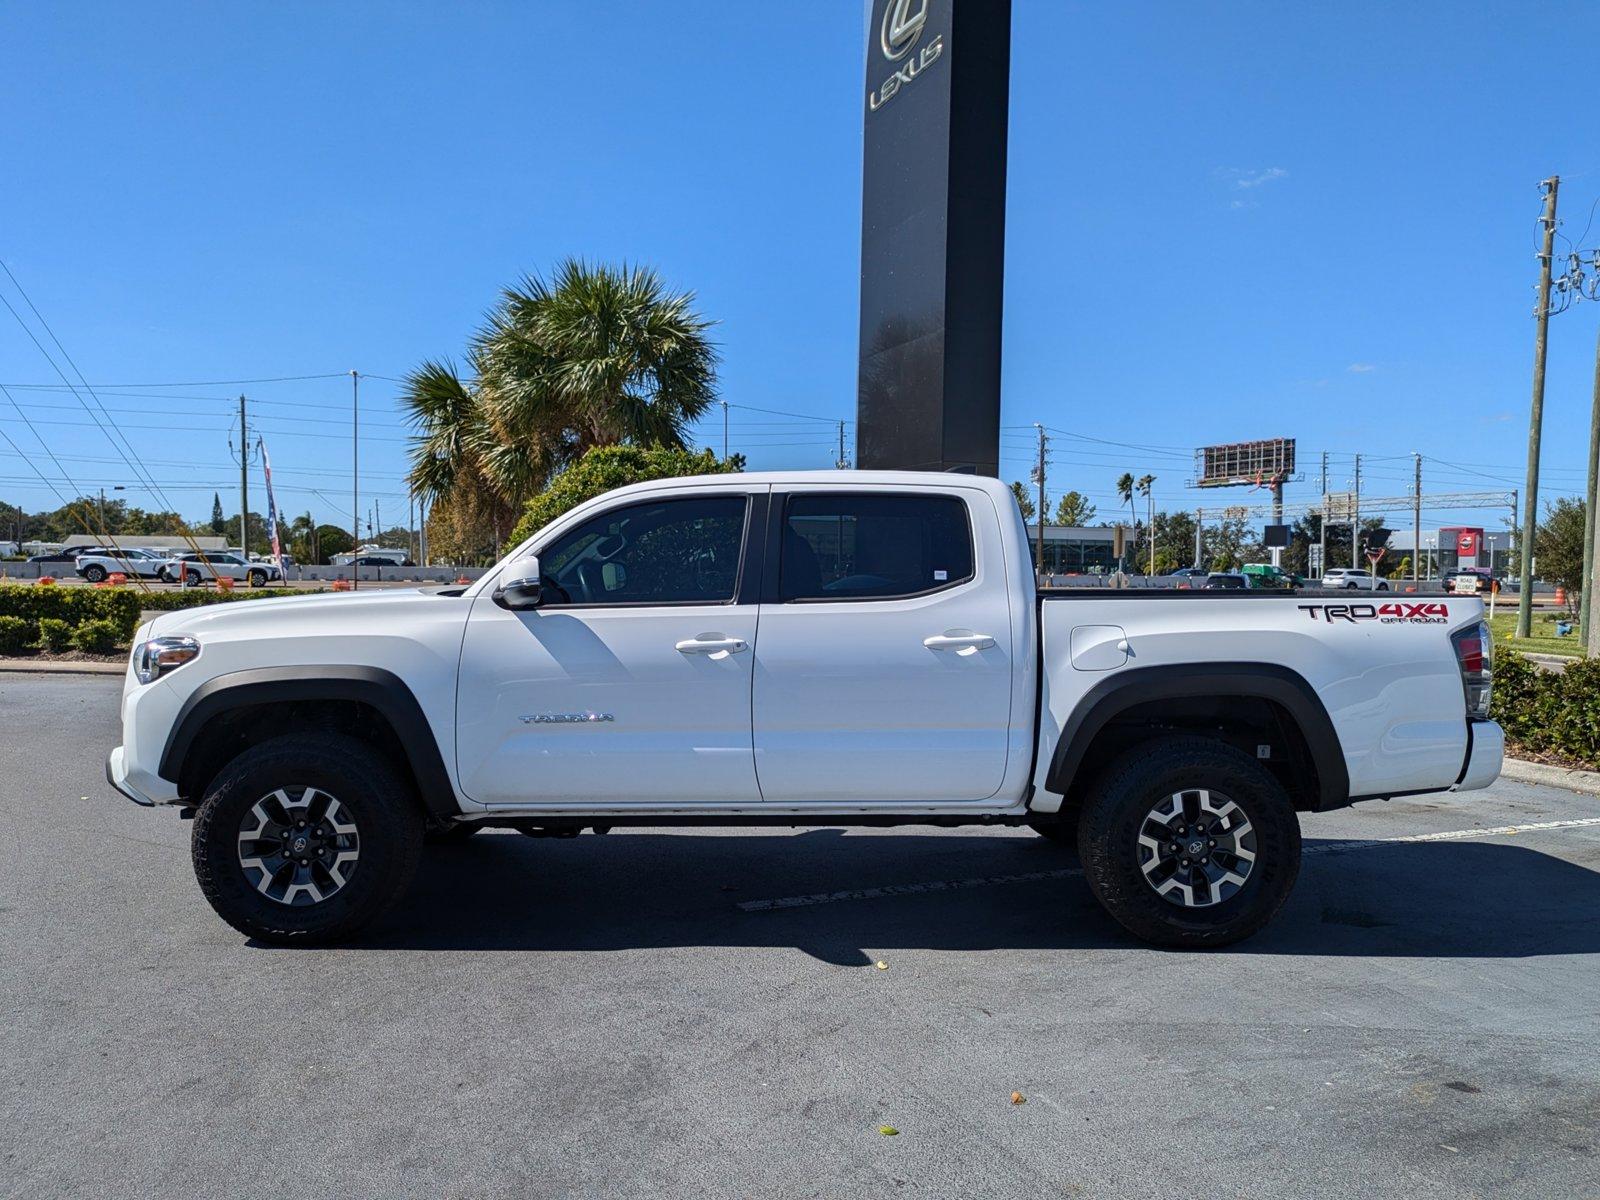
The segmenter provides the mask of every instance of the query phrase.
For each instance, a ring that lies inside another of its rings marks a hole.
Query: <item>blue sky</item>
[[[824,421],[854,418],[864,17],[856,0],[793,4],[587,3],[11,6],[0,61],[0,252],[168,496],[190,517],[208,512],[214,487],[235,510],[237,472],[227,460],[232,396],[249,394],[273,456],[283,509],[349,522],[349,369],[363,371],[362,506],[378,498],[386,524],[402,515],[404,435],[391,382],[424,357],[457,355],[499,286],[567,255],[651,262],[716,320],[734,445],[758,468],[831,466],[835,431]],[[1161,508],[1223,500],[1186,489],[1195,445],[1279,435],[1299,438],[1304,499],[1316,490],[1317,454],[1332,452],[1331,487],[1343,487],[1360,450],[1368,495],[1404,493],[1413,449],[1427,453],[1425,491],[1504,491],[1522,482],[1527,424],[1539,179],[1561,173],[1563,238],[1600,244],[1600,152],[1589,109],[1563,78],[1597,22],[1584,4],[1015,3],[1003,414],[1006,477],[1026,478],[1035,420],[1052,428],[1051,490],[1082,489],[1110,516],[1116,474],[1153,472]],[[60,467],[1,395],[0,427],[64,493],[123,482],[133,503],[161,508],[69,393],[12,388]],[[1581,492],[1599,304],[1581,304],[1552,321],[1543,496]],[[0,308],[0,383],[54,383],[49,363]],[[0,440],[0,496],[35,510],[58,503],[24,460]],[[241,386],[200,381],[329,376]],[[720,447],[720,417],[701,432]]]

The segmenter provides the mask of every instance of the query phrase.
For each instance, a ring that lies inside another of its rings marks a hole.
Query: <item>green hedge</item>
[[[0,615],[0,654],[18,654],[34,641],[37,634],[37,625],[18,616]]]
[[[233,590],[206,590],[185,588],[181,590],[153,592],[140,597],[140,606],[147,611],[174,611],[215,604],[247,600],[268,599],[318,594],[328,589],[293,590],[282,588],[261,588],[257,589],[237,588]]]
[[[101,620],[110,621],[124,641],[130,638],[139,625],[143,597],[135,590],[71,586],[0,585],[0,616],[18,617],[35,626],[44,618],[64,619],[73,629],[88,621]]]
[[[39,643],[42,649],[54,653],[63,652],[69,648],[71,643],[72,627],[63,619],[46,617],[39,620]]]
[[[126,635],[119,635],[118,627],[112,621],[100,619],[83,621],[72,630],[71,642],[74,647],[86,652],[100,654],[109,654],[115,651],[120,640],[125,640]]]
[[[1502,726],[1508,739],[1526,751],[1558,754],[1600,770],[1600,659],[1574,660],[1559,674],[1542,671],[1520,654],[1496,647],[1490,715]]]

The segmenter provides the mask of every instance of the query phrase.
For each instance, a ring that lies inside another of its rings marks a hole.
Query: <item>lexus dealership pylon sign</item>
[[[1010,0],[871,0],[863,97],[864,149],[860,351],[858,386],[858,465],[865,468],[956,470],[998,475],[1000,369],[1010,28]]]

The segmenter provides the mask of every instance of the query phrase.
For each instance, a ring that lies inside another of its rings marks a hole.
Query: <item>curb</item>
[[[1600,772],[1566,768],[1531,762],[1508,757],[1502,761],[1501,778],[1520,782],[1553,786],[1589,795],[1600,795]]]
[[[126,664],[119,663],[42,661],[22,659],[8,660],[0,658],[0,673],[102,675],[121,676],[127,671]]]

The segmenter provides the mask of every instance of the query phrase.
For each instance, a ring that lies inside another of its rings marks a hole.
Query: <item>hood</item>
[[[207,635],[233,637],[290,635],[316,628],[368,626],[413,610],[418,606],[465,605],[470,603],[461,597],[441,595],[440,590],[411,588],[329,593],[224,602],[164,613],[151,622],[150,631],[152,635],[189,634],[203,640]]]

